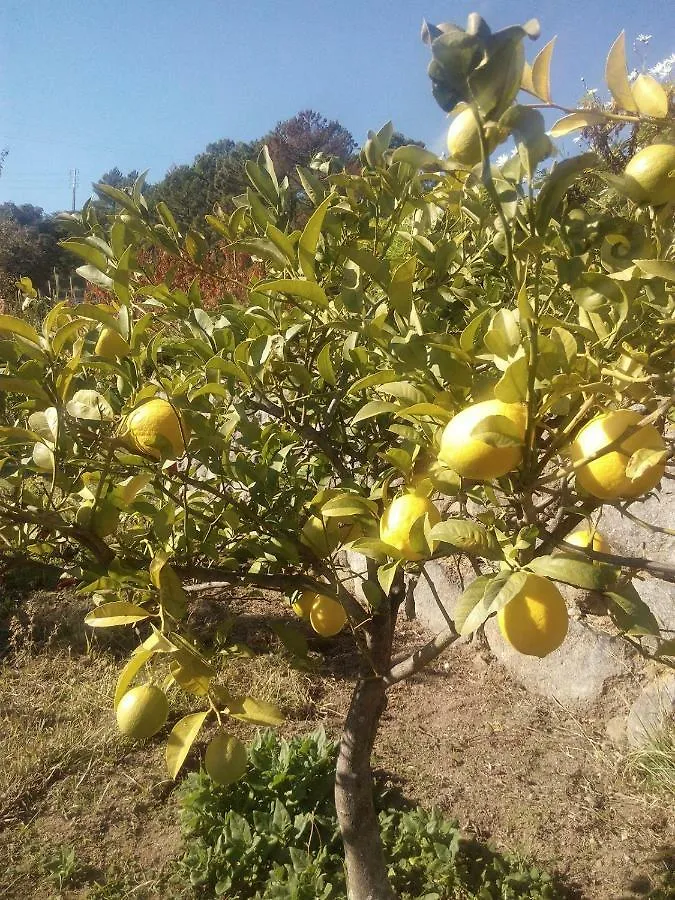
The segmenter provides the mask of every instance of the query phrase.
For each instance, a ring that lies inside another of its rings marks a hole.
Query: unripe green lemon
[[[320,516],[312,515],[305,523],[302,529],[300,538],[302,543],[313,550],[317,557],[321,559],[328,557],[340,546],[361,536],[362,530],[358,523],[346,522],[340,522],[337,518],[331,517],[325,520]]]
[[[315,594],[310,610],[309,617],[312,628],[320,635],[326,637],[331,637],[340,632],[348,620],[344,609],[338,601],[325,595]]]
[[[97,341],[94,352],[98,356],[104,359],[113,360],[117,358],[126,358],[130,352],[130,347],[128,343],[118,332],[111,328],[104,327]]]
[[[168,700],[164,692],[156,686],[151,684],[144,684],[128,690],[122,697],[117,707],[116,717],[119,730],[126,736],[136,739],[143,739],[151,737],[159,731],[165,723],[168,715],[169,707]]]
[[[568,614],[565,602],[560,592],[551,581],[541,576],[529,574],[521,590],[497,614],[498,627],[506,641],[522,654],[544,657],[558,648],[565,639],[568,629]]]
[[[225,786],[231,784],[240,779],[245,775],[247,767],[247,754],[246,747],[240,739],[233,735],[226,732],[220,732],[210,742],[205,753],[205,767],[208,774],[216,784]]]
[[[456,415],[446,426],[441,437],[439,460],[462,476],[476,480],[485,481],[500,477],[517,469],[521,462],[526,429],[526,405],[518,403],[504,403],[498,400],[488,400],[467,407]],[[494,417],[505,418],[511,425],[513,436],[519,443],[506,446],[494,446],[472,434],[475,428],[488,419]]]
[[[181,457],[185,451],[185,442],[190,435],[186,424],[167,400],[160,398],[155,398],[133,409],[125,419],[122,430],[129,438],[138,451],[155,459]]]
[[[99,537],[103,538],[112,534],[116,531],[119,522],[120,512],[112,503],[104,499],[100,501],[95,511],[93,501],[85,501],[78,509],[76,515],[76,524],[89,529]]]
[[[642,149],[629,161],[625,169],[624,174],[626,181],[635,194],[634,199],[638,202],[644,202],[655,206],[675,201],[675,145],[667,144],[653,144]]]
[[[622,409],[600,414],[583,427],[569,449],[570,457],[575,464],[601,453],[603,449],[615,441],[619,441],[613,449],[575,470],[577,484],[594,497],[605,500],[628,499],[642,495],[653,489],[660,482],[665,470],[665,460],[648,469],[638,478],[632,480],[625,473],[632,454],[641,449],[665,451],[666,445],[657,429],[651,425],[643,426],[636,431],[629,432],[643,417],[637,410]],[[627,437],[621,439],[625,432]]]
[[[430,555],[430,549],[423,535],[411,534],[415,526],[423,516],[428,515],[429,522],[432,527],[440,521],[440,513],[433,503],[427,497],[412,493],[408,493],[394,499],[385,511],[380,522],[380,540],[396,549],[402,558],[413,561],[418,561]]]
[[[449,127],[447,135],[447,146],[449,157],[453,160],[467,166],[473,166],[481,161],[481,148],[478,127],[471,109],[465,109],[454,118]],[[490,153],[495,149],[499,141],[496,131],[490,129],[486,133],[488,148]]]

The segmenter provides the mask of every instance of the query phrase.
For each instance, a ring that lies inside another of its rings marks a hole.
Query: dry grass
[[[648,743],[629,754],[627,761],[627,770],[639,781],[651,790],[661,794],[671,795],[675,796],[675,724],[672,720],[661,729],[651,734]]]
[[[116,666],[111,660],[101,656],[77,658],[61,653],[24,659],[20,665],[6,665],[0,672],[0,728],[2,733],[3,765],[0,769],[0,824],[18,820],[43,797],[50,785],[77,771],[81,772],[105,758],[123,753],[123,743],[113,730],[110,713],[110,701],[116,677]]]

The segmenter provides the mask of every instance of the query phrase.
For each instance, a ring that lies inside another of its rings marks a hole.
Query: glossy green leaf
[[[170,776],[175,779],[183,765],[191,748],[199,734],[210,710],[186,715],[175,724],[168,738],[166,749],[166,764]]]
[[[528,568],[536,574],[577,587],[589,590],[604,590],[615,584],[617,577],[617,569],[604,563],[586,561],[578,558],[561,554],[550,556],[537,557],[529,563]]]
[[[276,292],[293,296],[306,300],[317,306],[324,307],[328,305],[328,301],[323,288],[315,282],[311,281],[286,279],[280,279],[275,281],[256,284],[256,290],[267,293],[270,292]]]
[[[332,195],[328,195],[316,209],[308,221],[304,228],[298,244],[298,256],[300,267],[306,278],[312,281],[316,281],[315,268],[315,258],[322,227],[327,211],[333,200]]]
[[[612,45],[607,58],[605,70],[605,79],[608,87],[617,104],[622,108],[630,112],[638,112],[628,76],[625,49],[625,32],[622,31]]]
[[[95,608],[85,616],[85,623],[92,627],[111,627],[135,623],[147,619],[151,613],[141,607],[126,601],[111,601]]]
[[[618,626],[627,633],[635,635],[645,634],[654,635],[660,635],[659,624],[651,610],[642,599],[632,583],[629,583],[604,593],[610,602],[614,618]]]
[[[134,680],[145,664],[154,654],[152,650],[143,650],[134,654],[126,664],[119,675],[116,686],[114,697],[114,709],[116,710],[120,701],[131,685]]]
[[[534,94],[547,103],[551,103],[550,74],[550,68],[553,51],[557,37],[553,37],[542,49],[537,55],[532,65],[531,72],[532,85]]]
[[[226,712],[234,718],[256,725],[264,725],[277,726],[283,724],[284,716],[277,705],[248,696],[243,697],[229,697],[226,706]]]
[[[431,530],[430,535],[434,542],[448,544],[467,553],[481,556],[492,559],[501,557],[499,545],[494,535],[485,528],[481,523],[465,519],[448,519],[435,525]]]
[[[0,315],[0,333],[5,332],[12,334],[18,335],[35,344],[40,346],[40,337],[33,327],[28,323],[23,320],[10,315]]]

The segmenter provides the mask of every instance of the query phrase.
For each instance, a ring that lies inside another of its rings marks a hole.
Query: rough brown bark
[[[368,662],[355,687],[340,744],[336,772],[335,796],[337,813],[344,845],[349,900],[396,900],[396,896],[388,880],[378,821],[373,802],[373,784],[370,759],[381,716],[386,706],[386,687],[384,677],[390,666],[394,626],[398,608],[403,599],[404,588],[402,576],[392,588],[389,598],[384,598],[376,613],[359,628],[364,661]]]

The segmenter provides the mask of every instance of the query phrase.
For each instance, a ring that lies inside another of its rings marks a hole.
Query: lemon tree
[[[267,148],[246,169],[250,187],[233,211],[216,206],[199,230],[182,230],[163,202],[150,208],[140,179],[127,191],[99,184],[110,214],[94,203],[64,218],[72,235],[63,243],[81,262],[78,272],[106,296],[106,303],[57,304],[42,315],[31,285],[23,280],[25,317],[0,316],[0,560],[5,567],[35,562],[64,568],[91,602],[87,626],[133,629],[140,642],[121,669],[112,705],[124,734],[165,741],[168,771],[176,778],[196,741],[215,780],[226,783],[243,770],[243,751],[225,729],[230,719],[275,725],[284,711],[238,691],[225,654],[186,625],[195,596],[203,589],[227,599],[235,587],[273,591],[296,625],[269,626],[284,651],[306,664],[307,638],[339,634],[360,653],[361,665],[345,724],[336,771],[336,800],[351,898],[392,898],[373,805],[370,756],[388,691],[494,616],[516,650],[541,657],[564,645],[568,612],[556,583],[591,591],[625,639],[657,661],[673,663],[675,649],[632,583],[637,572],[674,580],[672,565],[615,554],[574,532],[596,532],[605,505],[630,515],[630,503],[657,491],[672,472],[674,265],[668,105],[652,82],[629,82],[621,40],[611,48],[605,69],[612,107],[564,109],[555,102],[550,81],[551,43],[526,63],[527,49],[540,32],[535,21],[493,32],[478,14],[465,25],[424,25],[432,92],[443,111],[471,124],[471,156],[442,158],[416,145],[391,148],[392,124],[371,132],[349,172],[322,157],[297,171],[297,181],[279,178]],[[444,631],[391,655],[396,626],[430,560],[467,558],[475,572]],[[622,174],[606,171],[594,153],[556,158],[554,140],[599,123],[649,136]],[[217,244],[254,259],[250,283],[236,286],[204,265]],[[179,289],[154,250],[194,272],[191,284]],[[500,166],[489,159],[494,137],[513,139],[517,153]],[[220,303],[204,306],[199,279],[222,283]],[[541,107],[563,113],[547,130]],[[176,715],[178,693],[185,694],[192,711]]]

